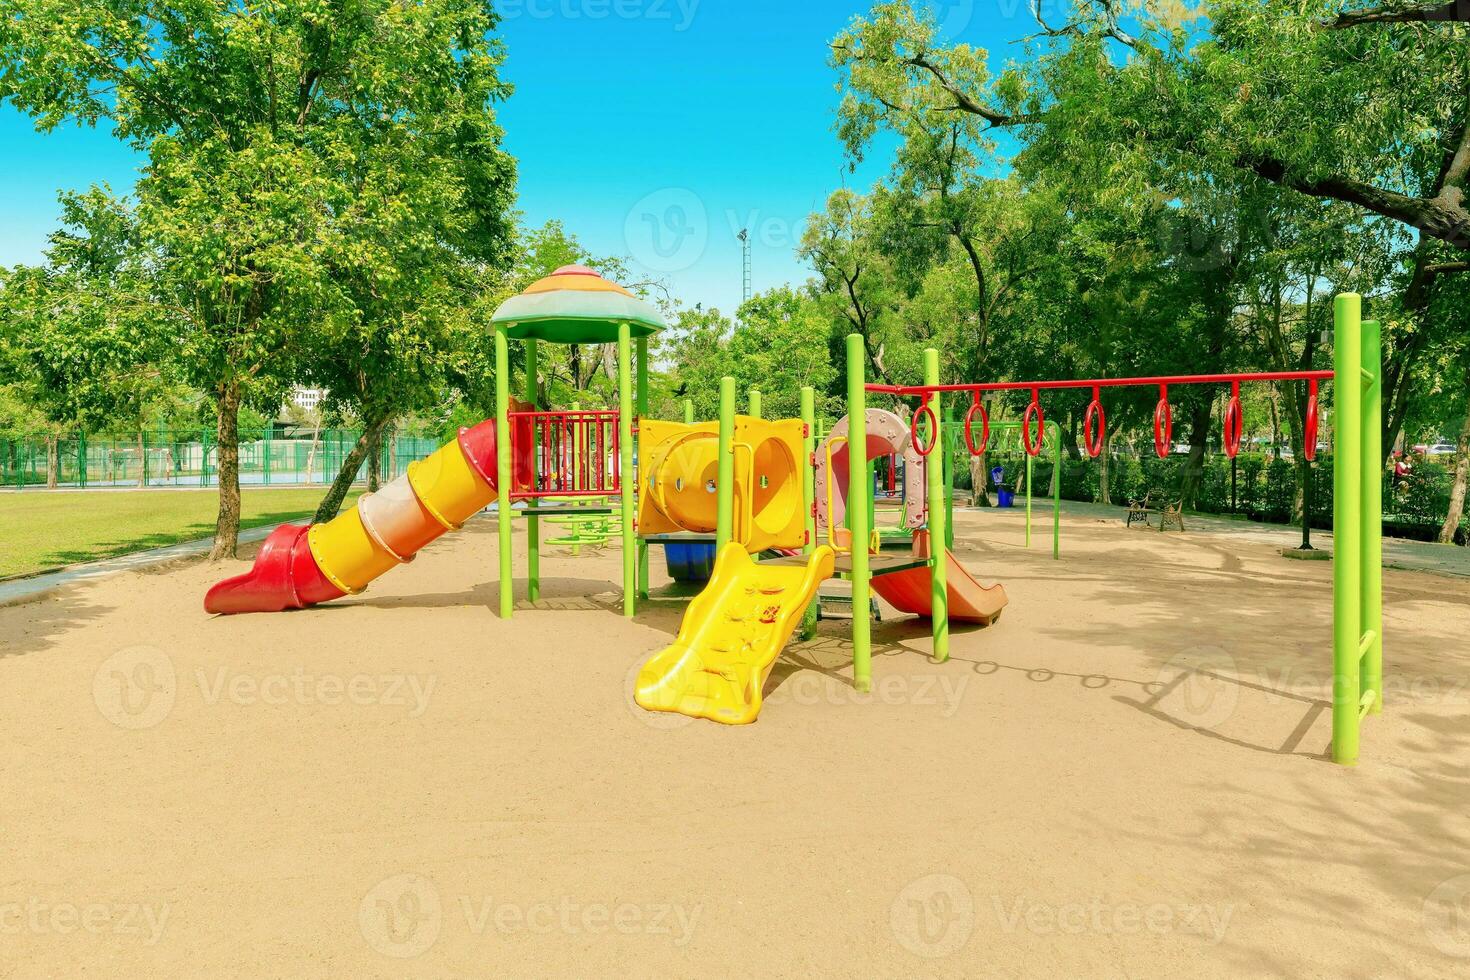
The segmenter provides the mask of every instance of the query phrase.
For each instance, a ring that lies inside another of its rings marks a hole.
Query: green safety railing
[[[0,485],[17,489],[45,489],[53,466],[58,489],[211,487],[218,483],[218,446],[211,430],[187,430],[150,430],[134,434],[101,435],[82,432],[64,434],[52,442],[40,434],[0,439]],[[240,483],[245,486],[318,485],[333,482],[360,435],[359,430],[333,428],[286,438],[273,430],[242,430],[238,442]],[[408,463],[426,456],[439,446],[440,439],[401,435],[382,440],[380,470],[385,481],[405,472]],[[364,462],[357,479],[365,479],[368,465]]]

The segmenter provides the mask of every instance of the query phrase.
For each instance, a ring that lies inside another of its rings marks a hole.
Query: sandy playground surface
[[[1328,765],[1330,564],[1284,561],[1268,545],[1201,532],[1163,535],[1085,516],[1066,520],[1060,563],[1042,535],[1024,551],[1018,513],[961,512],[957,552],[980,579],[1005,583],[1012,605],[991,630],[955,630],[951,663],[930,664],[927,623],[892,618],[875,628],[875,693],[853,693],[844,624],[825,622],[817,641],[787,648],[759,723],[739,730],[636,710],[630,692],[637,666],[677,631],[683,603],[655,598],[630,622],[613,613],[618,554],[544,559],[547,600],[497,620],[494,522],[479,520],[356,598],[306,612],[210,619],[200,611],[204,588],[229,570],[194,562],[92,582],[0,612],[0,976],[466,977],[560,975],[1467,976],[1470,964],[1470,582],[1414,572],[1385,573],[1388,713],[1365,722],[1359,768]],[[654,592],[666,582],[655,551]]]

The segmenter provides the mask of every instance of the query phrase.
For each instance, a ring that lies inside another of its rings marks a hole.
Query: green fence
[[[160,430],[122,436],[73,433],[55,440],[54,451],[45,437],[0,438],[0,484],[14,488],[46,488],[53,466],[57,488],[204,487],[218,485],[218,451],[212,432],[205,430]],[[327,429],[284,436],[272,430],[241,431],[239,441],[240,483],[245,486],[320,485],[333,481],[359,436],[358,429]],[[426,455],[439,446],[439,439],[400,435],[382,440],[381,474],[384,481],[403,473],[409,463]],[[356,477],[366,480],[366,461]]]

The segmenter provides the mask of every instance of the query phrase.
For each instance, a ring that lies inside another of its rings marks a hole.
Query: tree
[[[161,378],[156,365],[164,348],[151,301],[149,268],[139,248],[136,219],[129,205],[100,187],[83,194],[62,194],[63,227],[50,236],[44,267],[16,267],[0,274],[0,382],[33,411],[40,422],[47,449],[47,487],[58,485],[58,441],[66,432],[122,417],[140,419],[148,399],[158,390]]]
[[[418,39],[399,38],[408,74],[427,79],[416,92],[387,91],[363,100],[378,122],[349,128],[342,140],[352,140],[351,152],[340,154],[340,184],[348,193],[337,205],[325,252],[332,282],[344,302],[319,335],[321,346],[302,366],[307,380],[326,391],[325,411],[332,416],[354,415],[362,430],[315,514],[317,522],[333,518],[366,459],[370,490],[377,489],[383,435],[400,416],[444,405],[463,340],[475,348],[485,345],[461,326],[487,281],[503,277],[511,246],[515,162],[499,148],[503,134],[485,105],[507,91],[497,76],[499,57],[485,59],[477,69],[450,70],[455,54],[450,38],[436,36],[434,22],[420,22]]]
[[[245,402],[273,411],[302,370],[303,354],[319,347],[311,333],[350,308],[350,298],[336,279],[333,218],[354,199],[355,157],[387,132],[432,132],[489,113],[489,102],[504,93],[496,76],[500,46],[490,33],[497,19],[486,0],[430,0],[412,5],[383,1],[281,0],[268,4],[167,4],[150,0],[0,0],[0,98],[33,117],[43,131],[70,119],[88,125],[110,121],[114,133],[150,158],[138,187],[139,224],[156,255],[159,311],[171,317],[175,356],[185,377],[215,400],[218,428],[220,501],[213,558],[234,554],[239,520],[237,415]],[[448,135],[475,152],[490,153],[482,129]]]
[[[804,385],[813,387],[822,401],[828,401],[840,388],[838,363],[831,358],[828,323],[809,295],[789,287],[780,287],[757,294],[741,305],[736,317],[741,326],[730,338],[726,348],[727,363],[738,384],[744,389],[759,388],[764,396],[763,413],[770,418],[794,418],[800,416],[799,392]]]
[[[798,252],[819,274],[815,287],[835,321],[846,323],[845,331],[862,335],[869,366],[876,380],[889,380],[883,352],[889,332],[885,312],[892,306],[891,277],[885,256],[875,248],[873,201],[845,189],[830,194],[824,210],[808,219]],[[833,344],[833,357],[841,362],[840,334]]]

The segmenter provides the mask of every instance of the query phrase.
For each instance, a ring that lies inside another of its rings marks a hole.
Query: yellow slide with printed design
[[[635,700],[644,709],[679,713],[727,724],[747,724],[756,720],[762,705],[762,689],[775,660],[815,597],[820,583],[834,574],[835,552],[827,545],[816,548],[805,565],[754,563],[742,545],[732,541],[719,553],[709,584],[690,604],[675,642],[643,665],[636,682]]]

